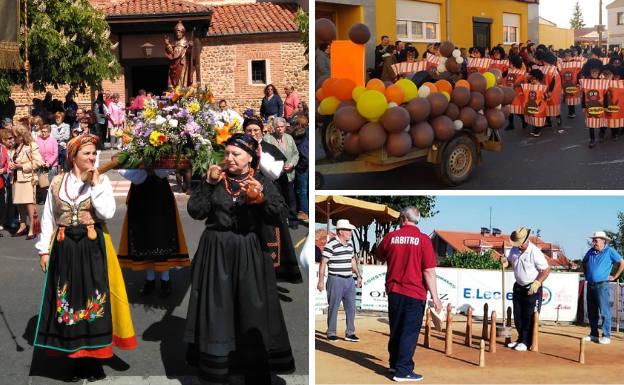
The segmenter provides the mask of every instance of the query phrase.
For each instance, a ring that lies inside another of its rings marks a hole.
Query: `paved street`
[[[590,150],[587,146],[589,138],[582,114],[577,114],[577,118],[570,120],[564,114],[563,119],[564,133],[560,134],[551,128],[545,128],[541,137],[535,138],[529,135],[529,130],[522,130],[518,119],[516,119],[516,129],[512,131],[501,131],[503,139],[503,147],[501,153],[496,153],[484,151],[482,164],[478,165],[471,179],[456,189],[601,189],[624,189],[624,137],[615,143],[609,139]],[[448,189],[435,178],[434,166],[423,161],[412,164],[382,173],[369,173],[326,176],[323,189],[389,189]],[[568,111],[565,105],[562,110]],[[608,131],[607,138],[611,137]]]
[[[186,317],[190,279],[189,268],[172,272],[174,291],[171,297],[163,301],[154,296],[147,300],[139,297],[137,293],[143,282],[143,274],[124,271],[134,324],[139,344],[138,349],[131,351],[115,350],[116,355],[105,363],[104,369],[109,377],[102,383],[113,384],[198,384],[194,369],[186,365],[184,359],[186,346],[182,340],[182,333]],[[0,242],[0,384],[57,384],[67,367],[67,362],[61,359],[45,360],[41,350],[34,351],[32,346],[34,337],[43,277],[34,248],[34,241],[27,241],[23,238],[12,238],[4,231]],[[308,383],[308,283],[296,284],[279,283],[278,288],[297,367],[295,374],[274,377],[274,383],[304,385]],[[177,194],[177,201],[190,253],[194,254],[203,228],[203,223],[190,218],[186,211],[187,195]],[[117,197],[118,208],[114,218],[107,224],[115,245],[118,241],[125,210],[125,198]],[[307,235],[307,227],[299,226],[298,230],[290,231],[299,253],[303,243],[302,239]],[[242,383],[242,377],[233,376],[231,384]],[[119,180],[118,174],[111,172],[112,179]]]

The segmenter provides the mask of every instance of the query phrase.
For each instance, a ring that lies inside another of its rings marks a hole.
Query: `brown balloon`
[[[345,136],[344,143],[344,150],[348,153],[354,155],[356,155],[362,152],[362,150],[360,144],[360,138],[359,134],[355,133],[350,133]]]
[[[515,92],[513,88],[512,87],[502,86],[501,89],[503,90],[504,96],[502,104],[507,105],[511,104],[513,101],[515,97]]]
[[[451,57],[455,47],[453,43],[449,41],[445,41],[440,44],[439,49],[440,55],[446,57]]]
[[[379,122],[369,122],[362,127],[359,132],[360,144],[362,151],[371,151],[376,150],[382,147],[386,141],[387,137],[387,133]]]
[[[474,124],[472,128],[473,132],[478,133],[485,133],[488,127],[488,123],[486,117],[482,115],[478,114]]]
[[[472,108],[468,106],[461,108],[460,113],[458,118],[463,122],[464,127],[471,127],[474,125],[478,115],[476,111]]]
[[[452,120],[446,116],[442,115],[444,116],[439,116],[435,118],[431,122],[431,126],[432,126],[437,140],[444,141],[450,140],[455,134],[456,131]]]
[[[451,97],[451,101],[457,105],[459,107],[463,107],[467,105],[470,101],[471,97],[471,92],[468,88],[464,87],[456,87],[453,91]]]
[[[356,105],[355,101],[351,100],[344,100],[346,101],[341,101],[337,107],[336,111],[337,110],[338,110],[345,107],[350,106],[355,107]]]
[[[451,56],[452,57],[449,57],[445,63],[446,68],[448,72],[455,73],[459,73],[461,69],[461,65],[456,61],[455,57]]]
[[[483,94],[478,92],[471,92],[471,96],[469,104],[468,104],[473,110],[478,111],[483,109],[485,104],[485,100]]]
[[[487,82],[484,76],[478,72],[474,72],[468,76],[467,80],[470,84],[471,86],[471,90],[474,92],[484,93],[486,90],[487,86]]]
[[[386,131],[390,133],[397,133],[406,130],[410,123],[410,114],[405,108],[398,106],[392,108],[387,109],[380,119],[380,122]]]
[[[502,77],[502,71],[498,68],[490,68],[488,71],[495,75],[496,80],[498,84],[498,82]]]
[[[357,23],[352,26],[349,30],[349,37],[352,42],[356,44],[361,44],[359,45],[366,44],[370,40],[371,34],[370,30],[366,25],[361,23]]]
[[[501,104],[502,104],[504,98],[504,94],[503,90],[499,87],[495,86],[488,89],[485,94],[485,103],[487,108],[493,108]]]
[[[412,147],[412,140],[410,136],[407,132],[402,132],[398,133],[393,133],[389,135],[386,144],[386,150],[389,156],[400,157],[406,155]]]
[[[430,116],[433,117],[438,116],[444,114],[449,103],[445,95],[440,92],[432,92],[427,98],[431,105],[431,111]]]
[[[316,30],[316,38],[318,42],[330,42],[336,39],[336,27],[334,23],[330,20],[325,18],[321,18],[316,20],[315,24]]]
[[[345,132],[357,132],[363,125],[367,123],[367,120],[358,113],[356,107],[351,106],[347,106],[337,110],[334,116],[334,123],[337,128]]]
[[[493,129],[498,130],[504,127],[506,120],[504,114],[501,110],[495,109],[489,109],[485,112],[485,116],[487,120],[488,126]]]
[[[433,143],[435,137],[433,128],[427,121],[418,123],[412,125],[410,129],[410,135],[412,139],[414,146],[418,148],[426,148],[430,147]]]
[[[427,98],[421,98],[417,97],[409,101],[406,107],[411,119],[411,123],[416,123],[421,122],[427,120],[430,115],[431,111],[431,104]]]
[[[444,115],[448,116],[453,121],[457,119],[459,115],[460,111],[459,107],[455,104],[453,103],[449,103]]]

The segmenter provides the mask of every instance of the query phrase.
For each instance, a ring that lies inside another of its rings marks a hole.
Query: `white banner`
[[[453,313],[465,312],[469,306],[473,306],[473,315],[482,317],[484,304],[488,303],[489,312],[496,310],[499,320],[502,316],[502,304],[501,293],[502,279],[500,271],[447,268],[436,268],[438,293],[442,301],[444,318],[447,304],[451,303]],[[543,285],[543,299],[540,319],[545,320],[570,322],[576,320],[577,305],[579,282],[579,273],[562,273],[552,272]],[[383,265],[363,265],[361,268],[363,280],[361,310],[387,311],[388,307],[385,285],[387,267]],[[514,280],[513,272],[507,271],[505,275],[505,307],[513,307],[512,299]],[[315,291],[315,314],[320,314],[328,306],[326,292]],[[318,280],[318,263],[315,269],[317,282]]]
[[[320,264],[316,263],[314,268],[315,276],[314,285],[315,301],[315,315],[323,314],[323,310],[328,307],[327,297],[327,293],[325,289],[321,293],[316,289],[319,277],[319,270]],[[327,276],[325,273],[325,282]]]

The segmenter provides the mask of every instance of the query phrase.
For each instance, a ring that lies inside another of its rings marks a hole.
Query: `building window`
[[[618,12],[617,15],[617,25],[624,25],[624,12]]]
[[[520,37],[519,35],[520,31],[520,15],[504,13],[503,16],[503,44],[510,44],[519,43]]]
[[[435,42],[440,40],[440,5],[426,2],[406,0],[396,0],[396,14],[399,15],[396,22],[397,39],[410,42]]]
[[[251,84],[258,84],[263,85],[268,84],[267,79],[267,64],[266,60],[251,60]]]

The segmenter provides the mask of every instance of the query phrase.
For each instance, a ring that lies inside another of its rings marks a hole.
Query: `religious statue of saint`
[[[194,46],[193,42],[186,39],[186,29],[180,20],[174,28],[175,41],[173,45],[170,43],[169,38],[165,35],[165,52],[167,57],[170,61],[168,76],[168,86],[172,88],[192,86],[193,82],[193,74],[197,75],[196,83],[199,83],[199,65],[198,55],[201,48],[201,44],[195,48],[198,52],[194,52]],[[200,39],[193,39],[198,42]]]

